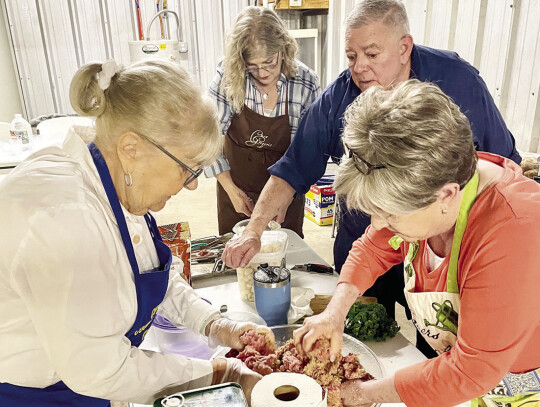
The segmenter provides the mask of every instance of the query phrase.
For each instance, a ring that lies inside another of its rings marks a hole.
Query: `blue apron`
[[[110,204],[116,219],[125,248],[134,276],[138,306],[136,318],[132,327],[125,335],[130,341],[132,346],[138,347],[141,343],[155,316],[156,312],[166,293],[169,279],[169,270],[172,258],[171,250],[163,243],[155,220],[149,213],[144,216],[155,245],[160,265],[158,269],[140,274],[124,215],[118,197],[105,161],[97,147],[92,143],[88,146],[104,187]],[[37,388],[18,386],[7,383],[0,383],[0,406],[64,407],[105,407],[109,405],[109,400],[94,398],[75,393],[61,381],[43,389]]]

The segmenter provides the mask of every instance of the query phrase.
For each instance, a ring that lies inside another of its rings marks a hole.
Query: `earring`
[[[126,185],[129,187],[133,185],[133,180],[130,172],[124,174],[124,177]]]
[[[447,209],[441,209],[441,213],[443,214],[447,214]]]

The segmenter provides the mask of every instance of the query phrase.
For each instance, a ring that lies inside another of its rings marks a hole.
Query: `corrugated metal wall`
[[[411,31],[416,43],[457,51],[461,56],[479,69],[516,140],[520,150],[540,152],[540,105],[538,97],[540,90],[540,0],[405,0],[411,25]],[[129,60],[128,41],[138,37],[135,0],[4,0],[28,117],[57,112],[70,112],[68,93],[69,83],[78,66],[90,61],[114,58],[126,64]],[[200,81],[203,87],[207,86],[214,74],[216,64],[223,55],[223,34],[239,11],[249,4],[255,4],[256,0],[168,0],[168,7],[180,14],[183,38],[188,44],[187,67]],[[354,0],[331,0],[328,15],[309,15],[297,12],[280,12],[289,28],[319,28],[322,51],[322,84],[328,84],[345,68],[343,19],[354,7]],[[140,0],[144,31],[147,24],[156,11],[156,0]],[[159,22],[154,22],[150,36],[156,40],[160,35]],[[176,30],[174,19],[169,17],[170,24],[169,31],[174,39]]]
[[[128,41],[138,40],[137,15],[135,0],[3,0],[7,15],[27,117],[32,118],[44,114],[72,112],[69,103],[68,93],[70,81],[79,66],[92,61],[102,61],[113,58],[124,64],[130,64]],[[187,67],[200,81],[205,88],[214,75],[216,65],[223,54],[223,34],[240,10],[249,5],[250,0],[170,0],[166,2],[169,9],[180,14],[182,38],[188,44]],[[155,14],[157,2],[153,0],[139,0],[145,37],[147,25]],[[164,23],[165,31],[170,33],[171,38],[176,38],[176,21],[170,14]],[[155,20],[151,28],[150,39],[159,39],[161,35],[159,20]]]
[[[502,114],[516,139],[517,146],[521,151],[540,152],[540,0],[404,0],[410,20],[411,33],[416,43],[438,48],[454,50],[479,70]],[[354,0],[330,0],[328,28],[328,59],[329,67],[326,73],[327,80],[331,82],[346,66],[344,51],[344,35],[342,24],[344,18],[353,8]]]

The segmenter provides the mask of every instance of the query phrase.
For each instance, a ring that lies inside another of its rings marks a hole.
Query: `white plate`
[[[342,354],[346,355],[349,353],[357,353],[360,361],[366,372],[370,374],[377,379],[384,377],[384,370],[376,355],[366,345],[350,335],[343,333],[343,343]],[[276,344],[277,347],[284,345],[288,340],[293,338],[293,331],[303,326],[298,324],[292,325],[282,325],[270,327],[275,336]],[[226,353],[231,349],[227,348],[224,348],[217,351],[212,358],[219,357],[224,357]],[[380,406],[380,404],[376,403],[371,406],[372,407]]]

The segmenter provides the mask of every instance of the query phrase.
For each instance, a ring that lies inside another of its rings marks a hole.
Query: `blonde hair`
[[[435,85],[414,80],[409,80],[400,84],[393,90],[385,89],[379,86],[371,88],[361,94],[347,109],[344,116],[345,124],[343,141],[358,157],[343,157],[335,182],[336,194],[346,197],[347,205],[371,215],[405,215],[427,206],[436,201],[435,193],[447,183],[458,183],[462,189],[476,171],[477,157],[468,120],[456,104]],[[382,164],[387,168],[373,170],[366,176],[356,168],[359,156],[373,165]]]
[[[397,30],[402,35],[409,34],[410,32],[407,14],[403,3],[399,0],[363,0],[355,6],[353,10],[348,16],[345,21],[346,30],[355,29],[376,21],[380,21],[388,27]]]
[[[179,66],[170,62],[157,60],[146,60],[120,70],[112,77],[109,87],[105,90],[100,89],[97,79],[97,74],[102,71],[102,63],[90,63],[81,67],[76,73],[70,85],[70,101],[74,109],[80,116],[96,116],[96,145],[106,151],[114,151],[119,136],[128,130],[149,137],[162,146],[175,146],[183,149],[185,157],[202,164],[212,163],[221,151],[220,129],[216,109],[211,100],[206,98],[187,72]]]
[[[237,113],[242,111],[245,100],[245,83],[246,77],[245,64],[252,56],[254,49],[261,48],[266,50],[267,55],[272,55],[282,51],[282,62],[281,71],[287,79],[294,77],[297,71],[297,66],[295,58],[298,50],[296,40],[290,35],[283,22],[273,10],[262,7],[251,6],[242,10],[237,17],[233,26],[226,39],[225,57],[223,62],[224,70],[222,81],[222,86],[227,99]]]

